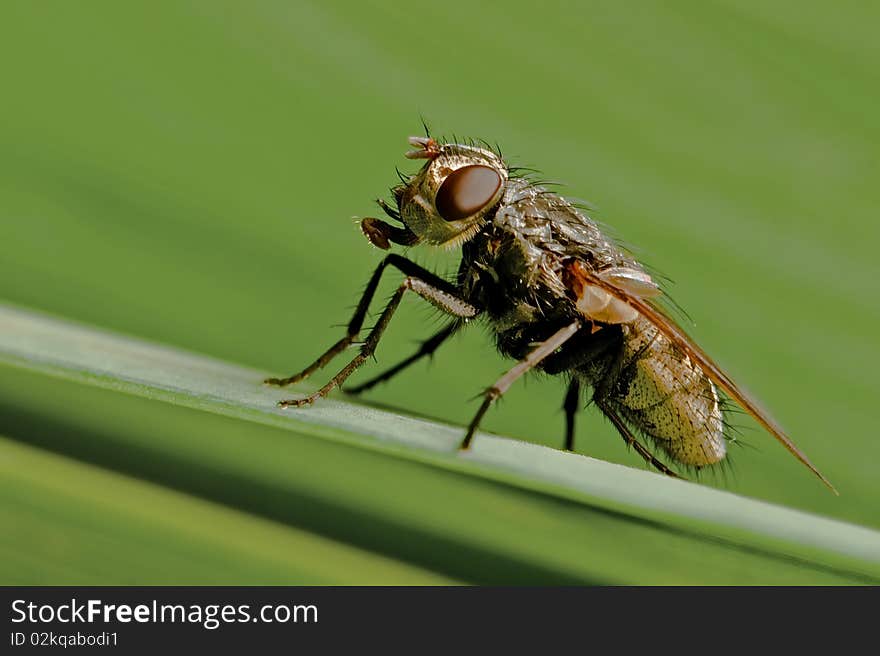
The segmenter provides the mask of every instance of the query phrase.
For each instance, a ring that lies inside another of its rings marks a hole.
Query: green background
[[[407,135],[420,133],[422,114],[437,134],[454,133],[497,141],[513,164],[535,167],[599,209],[595,215],[675,283],[671,293],[696,322],[691,334],[786,426],[797,443],[842,492],[835,498],[765,433],[748,430],[723,474],[702,476],[704,484],[880,528],[875,372],[880,364],[876,199],[880,130],[875,114],[880,98],[880,6],[872,3],[730,2],[439,3],[213,2],[3,2],[0,13],[0,299],[285,375],[298,369],[336,339],[380,253],[365,241],[352,217],[376,213],[373,201],[414,165],[403,159]],[[235,545],[196,572],[144,556],[142,573],[126,579],[83,574],[101,552],[84,552],[73,574],[52,573],[52,559],[76,538],[54,518],[75,516],[51,489],[113,489],[124,545],[153,521],[134,512],[171,491],[149,488],[166,475],[141,470],[139,480],[28,450],[27,486],[4,474],[4,504],[16,512],[14,551],[29,567],[6,560],[0,579],[19,582],[266,582],[274,571],[278,582],[364,582],[355,563],[306,580],[287,559],[283,576],[265,563],[284,557],[281,542],[263,541],[271,551],[260,565]],[[78,394],[41,377],[5,373],[0,432],[11,438],[7,463],[23,441],[70,453],[37,432],[134,434],[132,423],[168,422],[185,442],[189,418],[132,405],[126,396],[84,394],[75,411],[39,399]],[[476,327],[424,363],[370,394],[367,399],[462,425],[476,408],[471,398],[510,365],[495,354],[486,331]],[[483,428],[525,440],[556,446],[562,441],[562,382],[535,378],[519,384],[486,419]],[[246,512],[215,522],[210,498],[185,498],[200,522],[185,523],[207,545],[248,530],[285,533],[276,540],[320,540]],[[408,299],[377,353],[380,365],[392,363],[437,326],[436,312]],[[580,415],[578,449],[599,458],[642,467],[595,410]],[[375,564],[370,582],[429,582],[436,575],[392,561]],[[455,254],[415,248],[411,257],[432,269],[452,270]],[[353,475],[343,462],[316,460],[312,465],[331,481]],[[365,551],[338,557],[378,559],[376,542]],[[396,490],[401,480],[380,479],[374,485]],[[202,550],[167,526],[186,549]],[[318,565],[325,548],[308,542]]]

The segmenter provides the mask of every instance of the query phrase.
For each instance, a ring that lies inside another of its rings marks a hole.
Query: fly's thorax
[[[574,317],[571,303],[565,295],[558,276],[554,271],[556,258],[553,254],[542,249],[523,234],[493,222],[476,235],[463,249],[464,290],[466,294],[485,309],[493,329],[499,334],[519,326],[551,321],[561,317]]]
[[[701,368],[646,320],[639,318],[623,326],[624,343],[618,380],[610,388],[608,401],[629,421],[671,457],[682,464],[698,467],[714,464],[722,460],[726,452],[723,419],[716,388]]]
[[[450,247],[462,244],[475,235],[486,222],[486,216],[495,209],[505,192],[505,185],[509,177],[506,165],[497,154],[487,149],[461,144],[440,144],[431,139],[413,138],[410,143],[421,146],[423,150],[411,151],[410,157],[428,160],[421,170],[394,191],[401,219],[409,231],[426,243]]]

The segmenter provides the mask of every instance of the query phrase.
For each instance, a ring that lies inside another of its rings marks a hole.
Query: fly
[[[426,161],[414,176],[401,176],[401,184],[393,188],[394,204],[378,203],[394,224],[373,217],[361,220],[362,232],[373,245],[386,251],[393,244],[408,246],[419,244],[461,248],[462,257],[455,282],[450,282],[397,254],[388,254],[375,270],[348,325],[346,334],[303,371],[286,378],[267,378],[267,385],[285,386],[302,381],[358,341],[369,306],[385,269],[397,268],[405,277],[351,361],[319,390],[301,399],[279,401],[281,407],[307,406],[337,388],[374,353],[380,339],[404,295],[412,292],[449,315],[451,320],[411,356],[380,375],[348,391],[358,394],[392,377],[411,364],[433,353],[443,342],[473,320],[481,318],[491,325],[499,352],[519,362],[483,393],[483,400],[460,445],[467,450],[487,409],[530,369],[567,377],[568,385],[563,405],[566,417],[565,449],[574,450],[574,417],[587,398],[611,421],[627,445],[658,470],[673,477],[678,475],[654,454],[659,450],[674,464],[696,469],[721,463],[728,453],[720,391],[735,401],[833,491],[833,487],[770,416],[748,395],[677,325],[660,303],[664,293],[638,261],[608,237],[586,213],[561,196],[529,180],[506,165],[499,152],[473,144],[442,143],[429,137],[411,137],[407,158]],[[640,437],[657,448],[647,448]]]

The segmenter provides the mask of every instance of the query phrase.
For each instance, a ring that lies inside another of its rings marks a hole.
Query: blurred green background
[[[836,499],[764,432],[748,429],[726,476],[703,476],[705,484],[880,528],[875,373],[880,366],[877,207],[880,80],[880,4],[863,2],[807,3],[790,1],[562,2],[187,2],[4,2],[0,7],[0,299],[286,375],[304,365],[337,337],[381,253],[367,244],[352,217],[377,213],[373,201],[397,181],[394,168],[415,169],[402,157],[408,135],[421,133],[420,114],[437,134],[468,135],[499,143],[512,164],[535,167],[599,209],[595,215],[675,283],[671,293],[694,319],[693,335],[787,427],[795,440],[842,493]],[[510,365],[495,354],[486,331],[476,327],[366,399],[462,425],[476,408],[471,398]],[[518,386],[485,420],[484,429],[552,446],[562,443],[562,382],[533,378]],[[0,432],[27,442],[21,399],[30,398],[28,425],[70,423],[64,408],[35,401],[55,384],[24,375],[5,386]],[[437,324],[434,312],[409,299],[400,311],[365,376],[409,353]],[[592,409],[579,416],[578,448],[592,456],[641,467],[604,420]],[[120,412],[129,400],[107,394],[76,411],[96,418]],[[416,249],[410,255],[425,266],[443,271],[454,268],[455,254]],[[30,472],[36,487],[59,476],[48,466]],[[325,463],[327,477],[347,477],[333,461]],[[263,580],[263,573],[243,573],[239,580]]]

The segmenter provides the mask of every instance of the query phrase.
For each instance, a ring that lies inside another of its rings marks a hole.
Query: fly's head
[[[508,177],[508,169],[500,156],[490,150],[471,145],[453,144],[442,144],[429,137],[411,137],[409,142],[415,148],[406,153],[407,158],[428,160],[419,172],[403,179],[403,183],[393,189],[397,209],[381,204],[388,215],[404,224],[404,229],[396,228],[376,219],[364,219],[361,225],[365,235],[374,245],[387,249],[392,242],[410,245],[420,242],[451,247],[459,245],[474,236],[486,222],[486,216],[500,203]]]

